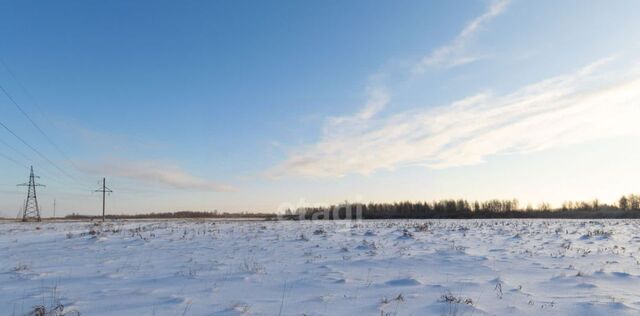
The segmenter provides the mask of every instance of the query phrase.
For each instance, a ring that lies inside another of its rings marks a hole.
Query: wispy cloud
[[[177,166],[155,161],[134,161],[110,160],[98,165],[80,164],[80,168],[85,172],[94,173],[110,176],[120,177],[151,184],[160,185],[176,189],[219,192],[228,191],[234,191],[233,187],[194,176],[188,173]]]
[[[464,47],[466,43],[481,27],[481,26],[500,14],[504,11],[510,0],[495,0],[489,7],[487,11],[470,22],[465,27],[451,43],[445,46],[436,49],[430,54],[421,59],[411,70],[415,74],[420,74],[424,72],[427,67],[436,65],[450,67],[472,62],[480,58],[480,56],[474,56],[464,55]],[[372,118],[386,107],[390,101],[391,95],[390,91],[384,83],[385,79],[389,74],[385,72],[379,72],[369,77],[369,85],[366,90],[367,95],[367,99],[366,103],[359,112],[353,115],[334,117],[329,118],[328,123],[325,129],[337,129],[352,128],[361,124],[361,121],[368,120]]]
[[[138,149],[151,150],[164,149],[169,148],[167,144],[156,140],[144,139],[130,135],[122,134],[110,131],[99,130],[87,127],[80,122],[70,118],[56,117],[51,121],[54,126],[72,136],[86,145],[92,146],[108,152],[127,150],[133,148]]]
[[[385,87],[380,84],[368,86],[367,89],[367,101],[360,111],[354,115],[347,116],[333,117],[329,118],[329,127],[332,128],[341,125],[345,125],[348,123],[355,124],[359,121],[367,120],[372,118],[386,107],[390,100],[390,93]]]
[[[391,169],[407,165],[421,165],[437,168],[478,164],[484,162],[487,157],[498,154],[525,153],[621,135],[640,135],[640,128],[635,120],[640,116],[640,71],[632,67],[623,72],[604,74],[600,67],[609,60],[605,58],[569,74],[552,78],[520,88],[513,92],[501,95],[487,93],[471,96],[442,107],[409,111],[380,119],[358,114],[358,123],[341,128],[330,121],[319,142],[295,149],[286,160],[271,171],[274,176],[336,177],[352,173],[368,174],[380,169]]]
[[[425,56],[413,67],[412,71],[417,74],[424,73],[430,67],[436,66],[443,67],[452,67],[470,63],[483,58],[481,55],[470,55],[465,49],[468,43],[482,26],[490,21],[504,12],[510,0],[496,0],[489,6],[488,10],[468,23],[460,33],[449,43],[432,51],[429,55]]]

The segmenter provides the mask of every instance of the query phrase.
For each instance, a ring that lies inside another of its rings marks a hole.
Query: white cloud
[[[423,57],[412,69],[413,73],[424,73],[428,67],[438,66],[443,67],[452,67],[470,63],[483,58],[483,56],[476,56],[468,55],[465,49],[468,42],[473,36],[482,26],[490,21],[504,12],[510,0],[497,0],[490,5],[487,11],[470,22],[465,27],[456,37],[456,38],[446,45],[438,48],[428,55]]]
[[[358,118],[363,119],[369,119],[382,110],[386,106],[389,101],[389,94],[385,89],[380,87],[370,88],[368,92],[369,96],[368,102],[364,107],[358,114]]]
[[[390,95],[386,88],[380,85],[367,87],[367,101],[360,111],[354,115],[350,116],[333,117],[329,119],[329,127],[333,127],[341,125],[347,125],[347,123],[354,124],[358,124],[356,122],[370,119],[384,109],[390,100]]]
[[[173,165],[152,161],[128,161],[119,160],[115,161],[108,161],[96,166],[85,164],[80,165],[82,171],[109,176],[120,177],[151,184],[161,185],[178,189],[221,192],[224,191],[234,191],[232,187],[214,182],[194,176]]]
[[[599,67],[609,59],[594,63],[567,75],[552,78],[520,88],[512,93],[497,95],[485,93],[469,97],[442,107],[408,111],[377,120],[370,115],[355,114],[356,120],[329,121],[320,141],[293,150],[288,159],[270,171],[273,176],[337,177],[352,173],[368,174],[380,169],[391,169],[407,165],[422,165],[434,168],[441,168],[482,163],[489,156],[498,154],[525,153],[623,135],[640,135],[640,128],[636,121],[640,114],[640,71],[635,67],[616,74],[598,72]]]
[[[411,69],[415,73],[422,73],[427,66],[431,66],[438,65],[450,67],[472,62],[482,57],[479,56],[469,56],[463,55],[463,49],[468,39],[485,23],[502,13],[505,9],[510,0],[495,0],[490,6],[487,11],[469,23],[465,27],[451,44],[437,49],[431,54],[425,57]],[[329,118],[324,130],[324,134],[339,133],[344,133],[346,129],[356,129],[361,128],[364,122],[371,119],[385,108],[390,101],[391,95],[384,82],[389,73],[379,72],[369,77],[370,84],[367,88],[367,101],[360,111],[354,115],[334,117]]]

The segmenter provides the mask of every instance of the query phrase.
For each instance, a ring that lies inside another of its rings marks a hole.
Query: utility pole
[[[56,199],[54,199],[53,206],[53,217],[55,220],[56,206]]]
[[[35,179],[40,177],[34,175],[33,167],[31,165],[30,170],[29,182],[27,183],[20,184],[17,186],[28,186],[28,190],[27,199],[25,200],[23,212],[22,217],[22,221],[25,222],[32,220],[41,221],[40,211],[37,200],[36,191],[36,187],[40,186],[44,187],[44,185],[35,183]]]
[[[20,220],[22,218],[23,214],[23,208],[26,201],[27,200],[23,200],[23,202],[21,202],[18,208],[18,212],[16,216],[16,220]]]
[[[106,187],[106,180],[107,179],[103,178],[102,185],[102,187],[94,191],[97,192],[102,192],[102,220],[104,223],[105,219],[105,197],[106,193],[110,193],[114,192],[110,189]]]

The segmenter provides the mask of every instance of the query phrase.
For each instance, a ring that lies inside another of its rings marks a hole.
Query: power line
[[[77,169],[77,167],[69,157],[62,150],[44,131],[28,114],[15,100],[9,92],[0,84],[0,89],[7,97],[16,107],[28,120],[43,136],[67,161]],[[0,58],[0,60],[7,70],[9,69],[4,62]],[[13,73],[9,71],[9,72],[17,83],[18,81],[13,75]],[[20,85],[26,90],[24,86]]]
[[[68,182],[69,180],[65,178],[61,178],[54,173],[48,169],[41,166],[41,173],[43,177],[49,180],[65,186],[74,186],[78,189],[84,189],[85,186],[75,182]],[[0,138],[0,143],[13,150],[24,159],[34,165],[38,164],[34,160],[30,158],[25,154],[7,142]],[[6,154],[0,153],[0,156],[17,164],[25,169],[29,169],[28,166],[17,161],[17,160]]]
[[[15,152],[33,165],[37,164],[34,160],[30,158],[25,154],[21,151],[7,142],[1,138],[0,139],[0,143],[5,145],[7,147]],[[41,170],[45,171],[46,177],[60,184],[67,185],[59,180],[58,179],[59,177],[52,176],[49,174],[54,174],[54,173],[45,168],[41,167]],[[10,160],[14,161],[16,160],[12,158],[5,154],[3,154],[4,157]],[[20,165],[27,169],[29,169],[30,168],[25,165],[21,164]]]
[[[0,88],[3,92],[16,107],[30,122],[42,135],[62,156],[70,165],[77,170],[81,170],[75,163],[55,141],[42,129],[20,105],[6,89],[0,84]],[[23,83],[19,80],[15,74],[3,59],[0,57],[0,62],[12,79],[16,82],[23,92],[31,101],[42,117],[51,125],[53,125],[50,120],[49,120],[40,106],[36,98],[31,94]],[[54,164],[48,159],[44,158],[58,170],[71,179],[77,182],[77,179]],[[20,155],[28,160],[33,161],[17,150],[8,145],[10,147]],[[60,183],[57,178],[52,176],[50,180]],[[73,183],[78,185],[78,187],[83,186],[77,183]],[[32,147],[27,145],[29,147],[33,149]],[[23,143],[26,143],[22,140]]]
[[[4,145],[15,152],[21,157],[32,165],[37,165],[37,164],[34,160],[30,158],[24,153],[20,150],[6,141],[4,139],[0,138],[0,144]],[[25,166],[27,165],[22,165],[27,169],[29,169],[30,168]],[[47,173],[51,172],[47,170]],[[6,153],[5,156],[7,156]]]
[[[14,159],[9,156],[2,153],[0,153],[0,157],[6,158],[5,159],[10,161],[21,167],[28,168],[27,166],[21,163]]]
[[[32,100],[34,104],[41,114],[44,113],[39,105],[39,103],[33,95],[31,94],[17,77],[14,73],[8,66],[5,62],[4,59],[0,58],[0,62],[11,77],[20,87],[25,94]]]
[[[0,152],[0,157],[1,157],[9,161],[10,161],[20,167],[27,169],[29,169],[30,168],[26,165],[12,158],[12,157]],[[65,183],[61,181],[56,177],[50,176],[44,176],[44,178],[48,179],[64,186],[69,185],[68,183]],[[29,158],[28,160],[32,162]],[[80,186],[79,184],[78,187]]]
[[[4,144],[7,147],[11,149],[20,155],[22,158],[31,162],[34,163],[34,161],[28,157],[18,149],[11,145],[7,142],[0,138],[0,143]]]
[[[61,172],[65,175],[74,180],[75,180],[75,178],[69,174],[52,161],[39,151],[28,143],[21,137],[3,123],[0,120],[0,125],[15,137],[26,146],[28,147],[55,168]]]
[[[49,180],[57,183],[64,186],[73,185],[75,185],[77,188],[84,187],[79,184],[73,183],[67,183],[63,182],[58,178],[60,177],[53,176],[51,175],[49,170],[43,168],[42,171],[47,170],[47,172],[43,173],[43,177]],[[1,157],[14,163],[17,165],[26,169],[30,168],[26,165],[20,162],[8,155],[0,152],[0,157]],[[0,139],[0,141],[12,149],[16,150],[15,149],[4,142]],[[26,158],[29,162],[34,163],[33,159]],[[16,152],[20,153],[19,151]]]

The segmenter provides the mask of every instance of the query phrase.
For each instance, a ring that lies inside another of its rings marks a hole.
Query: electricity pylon
[[[108,193],[112,193],[113,191],[106,187],[106,180],[104,177],[103,180],[102,187],[94,191],[97,192],[102,192],[102,220],[104,223],[105,219],[105,194]]]
[[[30,172],[29,183],[18,184],[18,186],[28,186],[28,190],[27,199],[25,200],[22,218],[22,221],[25,222],[32,220],[41,221],[40,210],[38,205],[36,191],[36,187],[40,186],[44,187],[44,185],[35,183],[35,179],[40,177],[34,175],[33,167],[31,165]]]

